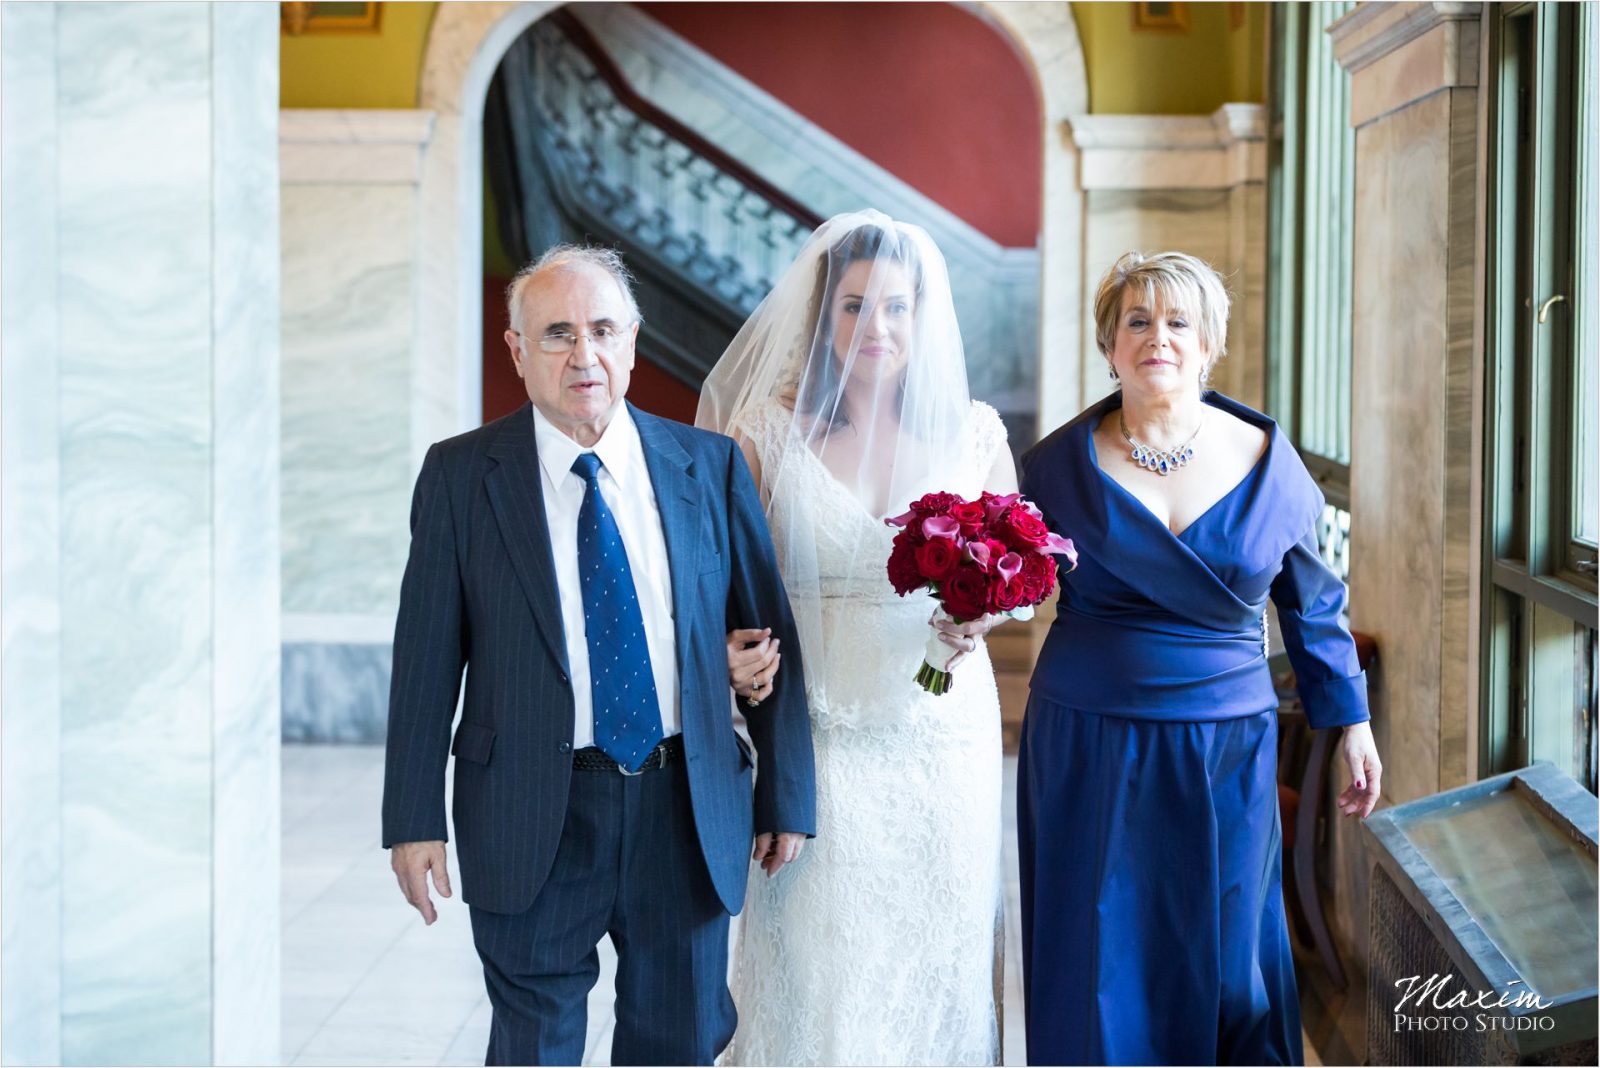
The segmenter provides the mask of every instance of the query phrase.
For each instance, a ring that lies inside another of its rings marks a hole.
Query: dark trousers
[[[631,778],[612,771],[573,770],[566,820],[551,873],[527,912],[507,915],[471,908],[474,941],[482,962],[494,1014],[486,1064],[580,1064],[587,1030],[587,996],[599,977],[597,942],[609,933],[618,952],[616,1014],[611,1064],[710,1064],[735,1032],[735,1010],[726,982],[729,920],[709,880],[693,821],[686,767],[681,759]]]

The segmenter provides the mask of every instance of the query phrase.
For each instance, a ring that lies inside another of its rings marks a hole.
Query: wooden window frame
[[[1594,39],[1594,14],[1581,5],[1522,3],[1489,8],[1489,138],[1485,336],[1484,600],[1480,772],[1488,776],[1544,758],[1563,764],[1593,792],[1600,739],[1595,727],[1596,591],[1594,572],[1581,566],[1594,552],[1574,538],[1575,457],[1581,326],[1596,310],[1580,297],[1577,244],[1583,220],[1579,164],[1595,165],[1574,155],[1583,142],[1574,108],[1595,83],[1581,44]]]

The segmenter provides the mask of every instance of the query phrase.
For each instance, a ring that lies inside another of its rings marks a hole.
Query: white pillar
[[[278,382],[277,5],[262,3],[5,4],[3,11],[4,172],[3,473],[5,856],[4,879],[4,1059],[9,1063],[271,1063],[278,1058]]]

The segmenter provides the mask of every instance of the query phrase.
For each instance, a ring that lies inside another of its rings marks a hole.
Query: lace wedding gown
[[[887,581],[885,567],[894,531],[876,517],[805,447],[782,449],[792,414],[774,400],[749,413],[739,426],[763,460],[791,464],[771,508],[774,532],[787,528],[782,512],[798,507],[826,519],[816,531],[823,655],[803,647],[817,775],[817,837],[773,878],[753,865],[741,931],[734,991],[740,1022],[722,1063],[752,1065],[995,1064],[999,1061],[998,1007],[1002,896],[1000,709],[992,666],[983,643],[956,668],[954,688],[944,696],[927,695],[912,679],[922,659],[933,603],[924,593],[898,598]],[[975,498],[1006,436],[995,410],[973,401],[966,423],[961,469],[939,472],[936,488]]]

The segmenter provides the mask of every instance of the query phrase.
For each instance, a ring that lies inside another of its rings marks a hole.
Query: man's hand
[[[797,859],[803,849],[807,836],[802,833],[781,832],[775,835],[771,833],[764,833],[756,836],[752,858],[759,862],[769,878],[777,873],[784,865]]]
[[[730,683],[735,692],[754,706],[772,693],[772,682],[776,675],[781,661],[778,639],[771,637],[771,628],[756,629],[737,629],[728,633],[726,641]]]
[[[418,910],[428,926],[435,922],[437,914],[428,892],[428,872],[432,873],[434,887],[441,896],[447,898],[452,895],[446,863],[445,841],[427,841],[395,844],[391,849],[391,866],[407,901]]]

